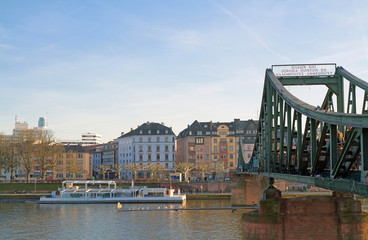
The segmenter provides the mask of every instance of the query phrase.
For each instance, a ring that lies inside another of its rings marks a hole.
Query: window
[[[233,167],[234,166],[233,162],[230,162],[230,167]]]
[[[78,159],[82,159],[83,158],[83,154],[79,153],[78,152],[77,157]]]
[[[197,135],[202,135],[202,131],[197,131]]]
[[[165,167],[167,170],[169,166],[168,163],[165,163]]]
[[[144,132],[141,130],[138,132],[141,134]]]
[[[214,143],[217,143],[217,139],[215,137],[213,140]]]
[[[214,155],[214,160],[217,160],[218,159],[217,155]]]
[[[221,157],[221,159],[226,159],[226,154],[222,154]]]
[[[217,146],[214,146],[214,153],[217,153],[218,151]]]
[[[233,138],[230,138],[229,141],[231,143],[233,143]]]
[[[67,153],[66,156],[66,158],[70,158],[68,159],[73,158],[73,154],[71,153]]]
[[[152,145],[148,145],[148,152],[151,152],[152,151],[151,146]]]
[[[230,159],[233,159],[233,154],[230,154]]]
[[[206,159],[209,159],[209,154],[206,154]]]
[[[158,136],[156,139],[156,142],[160,142],[160,138]]]
[[[139,151],[142,152],[143,150],[143,145],[139,145]]]
[[[156,160],[159,161],[160,161],[160,154],[157,154],[157,156]]]
[[[165,151],[168,152],[169,150],[169,146],[167,144],[165,147]]]
[[[250,150],[251,150],[251,146],[249,145],[247,145],[247,149]]]
[[[220,143],[226,143],[227,142],[226,139],[222,138],[220,139]]]
[[[156,146],[156,151],[159,152],[160,150],[160,146]]]
[[[168,134],[168,130],[165,130],[165,134]]]
[[[151,137],[148,137],[148,142],[151,142]]]
[[[142,137],[140,137],[139,140],[140,143],[144,142],[143,141]]]
[[[231,151],[233,151],[233,146],[230,146],[229,149]]]
[[[139,161],[143,161],[143,154],[139,154]]]
[[[151,154],[148,154],[148,161],[151,161]]]
[[[198,137],[196,138],[195,139],[195,143],[198,144],[204,144],[204,138],[202,137]]]
[[[165,159],[166,161],[169,160],[169,155],[167,154],[165,154]]]
[[[148,134],[151,134],[151,130],[148,130]]]
[[[165,142],[168,142],[168,137],[165,137]]]
[[[157,130],[157,134],[160,134],[160,130]]]

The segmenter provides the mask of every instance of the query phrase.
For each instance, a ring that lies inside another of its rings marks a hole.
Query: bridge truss
[[[368,187],[366,183],[368,172],[368,83],[356,77],[341,67],[334,67],[334,74],[326,76],[276,76],[272,68],[266,70],[257,136],[251,159],[249,163],[239,160],[237,172],[241,174],[258,174],[266,176],[309,184],[333,190],[353,193],[368,196]],[[327,92],[321,106],[313,106],[300,100],[284,88],[292,85],[322,85],[327,86]],[[363,98],[362,111],[357,110],[357,91],[361,91]],[[345,80],[349,83],[348,91],[343,88]],[[347,97],[347,101],[343,100]]]

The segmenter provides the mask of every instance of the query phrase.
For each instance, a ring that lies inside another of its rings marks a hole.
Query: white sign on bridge
[[[274,65],[272,66],[272,70],[276,77],[299,77],[320,76],[332,76],[335,74],[336,68],[336,64],[299,64],[297,65]]]

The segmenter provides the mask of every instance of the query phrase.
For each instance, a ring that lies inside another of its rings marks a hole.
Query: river
[[[115,204],[49,204],[41,205],[33,203],[0,203],[0,239],[105,239],[220,239],[242,239],[242,225],[241,220],[242,214],[248,210],[238,210],[234,212],[230,210],[203,210],[173,211],[118,211]],[[217,201],[213,200],[188,200],[185,206],[173,204],[124,204],[122,210],[143,208],[151,210],[178,207],[184,207],[188,208],[199,207],[230,206],[230,200]]]
[[[256,218],[254,222],[248,222],[242,218],[244,214],[252,210],[202,210],[167,211],[171,208],[193,208],[226,207],[230,206],[230,200],[188,200],[185,205],[173,204],[124,204],[122,209],[118,210],[116,204],[50,204],[40,205],[32,202],[24,203],[0,203],[0,239],[91,239],[95,240],[122,239],[240,239],[270,239],[261,237],[266,229],[269,233],[281,226],[279,222],[272,223],[268,220],[259,225],[263,218]],[[334,229],[327,239],[345,239],[341,233],[346,227],[353,226],[353,232],[349,235],[354,237],[350,239],[366,239],[368,235],[368,227],[366,223],[358,225],[352,223],[357,221],[348,217],[348,222],[336,227],[332,224],[327,226],[322,225],[330,218],[324,215],[320,216],[315,214],[306,218],[300,215],[283,216],[285,223],[288,218],[295,217],[291,224],[292,229],[300,228],[300,231],[308,231],[304,234],[300,234],[296,237],[289,237],[284,233],[282,239],[317,239],[326,232],[327,227],[338,229],[338,235]],[[254,238],[244,237],[244,232],[256,230],[260,229],[258,236]],[[365,198],[362,202],[363,211],[368,209],[368,203]],[[311,231],[316,233],[320,230],[320,234],[312,234],[316,237],[311,238],[307,237]],[[278,239],[274,233],[271,239]],[[289,229],[284,223],[283,228]],[[310,224],[308,228],[302,227]],[[345,219],[339,218],[339,222]],[[293,233],[290,229],[287,233]],[[249,230],[249,226],[254,227]]]

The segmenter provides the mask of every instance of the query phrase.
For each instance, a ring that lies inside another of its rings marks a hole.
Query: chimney
[[[124,132],[121,132],[121,136],[125,135],[124,134]]]
[[[161,125],[165,126],[166,125],[162,122],[161,121]]]
[[[133,131],[133,128],[131,128],[131,131]]]

